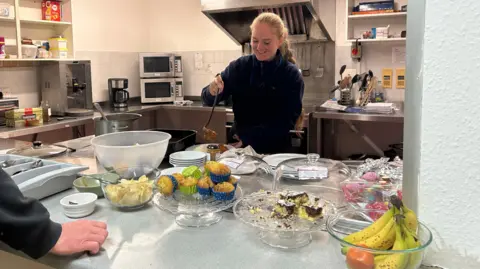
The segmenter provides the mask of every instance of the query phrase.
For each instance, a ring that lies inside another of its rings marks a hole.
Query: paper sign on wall
[[[400,63],[398,64],[403,64],[405,63],[406,53],[406,47],[393,47],[392,50],[392,62],[393,64]]]

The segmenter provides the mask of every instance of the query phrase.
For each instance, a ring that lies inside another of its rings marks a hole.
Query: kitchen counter
[[[56,268],[88,269],[101,268],[121,269],[138,268],[244,268],[315,268],[345,269],[345,262],[341,260],[339,248],[326,232],[312,232],[313,240],[307,247],[291,250],[285,250],[273,248],[261,242],[256,231],[235,218],[234,214],[227,212],[220,213],[223,218],[219,223],[203,228],[184,228],[177,225],[173,215],[150,204],[140,210],[132,211],[121,211],[110,206],[104,197],[97,201],[94,213],[84,218],[107,222],[109,235],[99,254],[95,255],[81,254],[69,257],[60,257],[48,254],[37,261],[42,264]],[[62,144],[80,149],[55,160],[79,164],[90,165],[90,170],[86,173],[96,173],[102,170],[96,163],[91,147],[83,147],[89,141],[89,137],[63,142]],[[61,223],[69,222],[74,220],[65,216],[59,202],[61,198],[76,192],[73,188],[41,200],[42,204],[49,210],[52,220]],[[244,194],[263,189],[271,189],[271,180],[242,175],[240,185]],[[305,186],[285,180],[278,187],[296,190],[305,190]],[[6,149],[15,144],[13,140],[0,140],[0,149]],[[25,257],[25,255],[0,244],[0,249]],[[318,183],[309,183],[309,192],[315,193],[319,188]],[[161,169],[169,166],[162,164]]]
[[[315,111],[309,116],[313,119],[329,119],[344,120],[359,121],[382,122],[390,122],[403,123],[404,119],[404,116],[402,111],[397,112],[393,114],[371,114],[353,113],[349,113],[334,111],[328,111]]]
[[[76,268],[80,269],[107,268],[143,268],[287,268],[324,268],[337,269],[344,268],[344,263],[337,259],[335,252],[341,251],[333,243],[326,232],[319,232],[313,233],[313,241],[310,245],[296,250],[288,251],[273,248],[261,242],[255,230],[235,219],[234,214],[227,212],[222,212],[223,219],[217,224],[204,228],[182,228],[176,224],[173,215],[152,205],[136,211],[120,211],[110,206],[106,200],[103,198],[98,200],[95,212],[85,219],[104,221],[108,224],[109,235],[100,254],[93,256],[85,254],[74,257],[57,257],[49,254],[38,261],[43,264],[57,268]],[[77,191],[71,189],[42,200],[42,204],[50,211],[52,220],[61,223],[73,221],[64,215],[59,200],[64,197]],[[83,164],[96,163],[91,148],[84,148],[57,159],[72,163]],[[271,188],[271,180],[252,177],[242,176],[240,185],[245,193]],[[64,144],[71,146],[83,144],[89,138],[81,138]],[[89,172],[94,173],[98,171],[97,166],[92,166]],[[315,187],[310,185],[311,192],[315,192]],[[302,188],[299,184],[291,189]]]
[[[12,128],[4,126],[0,128],[0,138],[12,138],[27,135],[56,130],[64,128],[69,128],[84,125],[92,122],[92,118],[100,117],[100,113],[95,111],[93,116],[77,117],[74,119],[66,119],[59,121],[56,117],[52,117],[51,121],[39,126],[35,126],[16,128]],[[140,113],[145,112],[154,111],[161,108],[185,110],[194,110],[207,111],[211,110],[211,107],[204,106],[200,101],[195,101],[191,106],[177,106],[173,104],[155,104],[149,105],[141,104],[137,101],[133,101],[126,110],[115,110],[109,106],[102,106],[106,114],[110,114],[122,112]],[[229,107],[219,106],[214,109],[219,112],[224,111],[231,110]]]

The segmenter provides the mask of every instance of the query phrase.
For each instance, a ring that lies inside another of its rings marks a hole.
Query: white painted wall
[[[191,51],[214,50],[237,50],[241,47],[238,46],[212,22],[201,12],[201,7],[200,0],[179,0],[175,1],[167,0],[147,0],[149,22],[148,23],[150,37],[149,42],[149,50],[154,51]]]
[[[429,226],[435,234],[434,242],[427,262],[441,265],[446,268],[476,269],[480,267],[480,232],[478,231],[480,220],[477,207],[480,202],[480,152],[476,149],[480,148],[479,122],[480,108],[477,104],[480,92],[473,78],[480,77],[480,57],[476,49],[480,43],[480,36],[476,25],[480,25],[478,13],[480,2],[476,0],[455,1],[451,0],[441,1],[411,1],[409,7],[408,29],[409,37],[407,52],[409,56],[407,66],[408,73],[407,110],[405,122],[405,153],[408,158],[405,163],[406,197],[414,196],[418,190],[418,202],[416,206],[421,220]]]

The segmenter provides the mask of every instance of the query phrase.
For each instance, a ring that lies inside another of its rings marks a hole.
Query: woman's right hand
[[[210,94],[213,96],[214,96],[223,92],[224,87],[224,83],[220,74],[215,77],[215,79],[210,83],[209,90]]]

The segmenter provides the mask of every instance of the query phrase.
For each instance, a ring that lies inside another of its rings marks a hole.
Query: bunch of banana
[[[416,214],[404,205],[398,197],[392,195],[391,200],[392,206],[385,214],[369,226],[362,230],[344,237],[344,241],[356,245],[378,250],[403,250],[417,248],[422,245],[417,236],[417,232],[418,222]],[[422,252],[414,252],[410,254],[399,253],[384,255],[376,255],[373,259],[373,264],[369,267],[362,267],[360,268],[391,269],[415,269],[420,265],[422,258]],[[349,247],[342,247],[342,253],[347,255],[347,261],[353,261],[352,257],[349,257]],[[348,265],[350,269],[356,269],[355,266]]]

